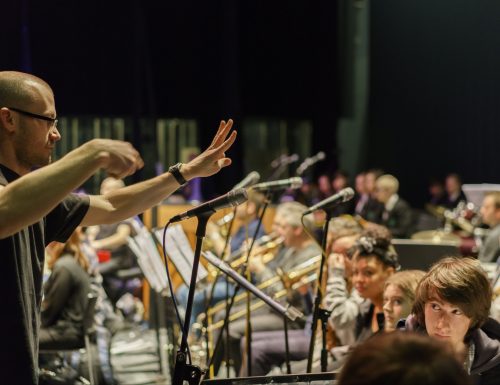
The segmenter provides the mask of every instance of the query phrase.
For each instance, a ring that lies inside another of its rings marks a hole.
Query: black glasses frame
[[[19,113],[30,117],[47,121],[52,123],[55,125],[57,125],[58,119],[45,116],[33,113],[27,111],[12,107],[6,107],[9,109],[15,111]]]

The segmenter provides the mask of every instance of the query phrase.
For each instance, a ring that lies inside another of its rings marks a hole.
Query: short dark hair
[[[459,307],[467,317],[471,318],[471,323],[470,330],[480,327],[487,319],[489,315],[492,299],[492,290],[491,285],[486,274],[476,259],[464,257],[460,258],[454,257],[448,257],[436,262],[422,279],[417,288],[416,296],[412,312],[416,316],[419,323],[425,327],[425,317],[424,313],[425,305],[430,299],[436,296],[447,302]]]
[[[460,175],[457,173],[449,173],[446,177],[446,179],[451,178],[456,180],[458,184],[461,184],[462,182]]]
[[[444,384],[451,385],[471,385],[469,377],[462,366],[453,353],[450,346],[427,336],[397,331],[396,332],[380,334],[371,338],[354,349],[340,373],[338,380],[338,385],[386,385],[390,384],[407,385],[440,385]]]

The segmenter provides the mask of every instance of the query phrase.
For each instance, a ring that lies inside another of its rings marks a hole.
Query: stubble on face
[[[29,172],[34,168],[46,166],[52,162],[52,154],[55,143],[50,134],[49,123],[42,120],[24,116],[20,116],[18,129],[13,141],[14,149],[18,164],[25,172]],[[51,89],[44,85],[31,82],[29,88],[32,95],[32,103],[22,107],[28,111],[47,116],[55,115],[54,97]]]

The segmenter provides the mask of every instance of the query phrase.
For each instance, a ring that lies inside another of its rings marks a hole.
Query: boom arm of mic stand
[[[294,321],[299,318],[303,317],[303,314],[297,309],[291,306],[287,307],[284,306],[274,300],[239,274],[226,263],[222,261],[210,252],[206,252],[201,255],[210,263],[218,268],[224,273],[230,277],[241,286],[263,301],[274,310],[280,314],[285,316],[292,321]]]

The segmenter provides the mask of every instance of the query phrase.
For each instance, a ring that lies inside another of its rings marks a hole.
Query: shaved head
[[[27,108],[36,102],[39,87],[46,88],[52,92],[51,87],[43,80],[33,75],[14,71],[0,71],[0,108],[5,107]]]

